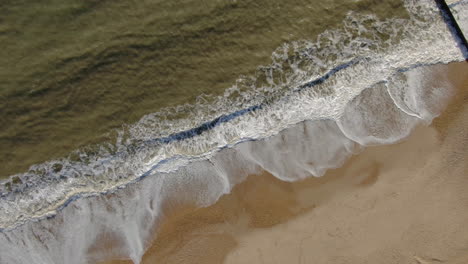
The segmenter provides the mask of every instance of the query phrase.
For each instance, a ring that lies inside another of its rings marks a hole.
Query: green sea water
[[[258,66],[270,64],[272,52],[283,43],[304,39],[312,39],[324,30],[338,27],[350,10],[361,13],[371,13],[381,17],[407,16],[400,0],[351,0],[295,0],[289,1],[267,0],[230,1],[226,0],[122,1],[93,0],[85,1],[40,0],[36,1],[0,1],[0,178],[23,172],[34,164],[65,156],[73,150],[110,139],[113,130],[137,121],[143,116],[166,107],[195,102],[197,96],[203,94],[218,95],[234,83],[239,76],[253,74]]]

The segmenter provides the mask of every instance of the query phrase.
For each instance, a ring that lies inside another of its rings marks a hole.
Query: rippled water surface
[[[383,17],[406,17],[407,13],[399,0],[379,1],[364,0],[290,1],[233,1],[229,0],[179,1],[59,1],[53,0],[21,1],[3,1],[0,5],[0,100],[0,178],[26,171],[30,165],[67,155],[73,150],[114,138],[113,129],[135,122],[144,115],[158,111],[162,108],[195,102],[197,96],[203,94],[220,95],[243,75],[252,75],[260,65],[270,65],[272,52],[282,44],[296,40],[313,39],[324,30],[339,27],[350,10],[361,13],[371,13]]]
[[[0,122],[0,206],[0,263],[88,263],[111,258],[127,258],[138,264],[168,204],[211,205],[249,175],[266,171],[282,181],[294,181],[312,176],[321,177],[327,169],[339,167],[352,154],[369,145],[396,143],[408,136],[416,125],[429,124],[439,114],[454,91],[441,64],[464,59],[432,0],[378,1],[364,0],[330,1],[153,1],[117,1],[5,1],[0,4]],[[462,0],[451,7],[463,30],[468,28],[468,1]],[[109,251],[91,251],[104,236],[116,243]]]

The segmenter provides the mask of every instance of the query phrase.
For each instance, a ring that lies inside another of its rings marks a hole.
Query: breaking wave
[[[0,263],[85,263],[112,257],[129,258],[138,263],[167,204],[191,203],[201,207],[211,205],[249,175],[265,171],[284,181],[293,181],[311,176],[322,176],[327,169],[338,167],[351,155],[365,146],[394,143],[406,137],[417,124],[428,124],[440,113],[452,92],[442,68],[430,65],[464,60],[432,1],[405,1],[410,18],[381,20],[374,16],[349,13],[341,29],[326,31],[313,41],[300,41],[284,44],[272,54],[273,64],[260,68],[255,75],[241,78],[220,97],[200,97],[197,104],[181,106],[145,116],[137,123],[127,127],[120,132],[117,142],[75,152],[66,158],[32,166],[28,172],[15,175],[0,185]],[[468,1],[461,1],[452,6],[462,29],[468,26]],[[110,250],[90,250],[96,242],[105,237],[117,241]]]

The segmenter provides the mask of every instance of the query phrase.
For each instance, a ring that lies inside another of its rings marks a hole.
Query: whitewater
[[[329,169],[341,166],[347,158],[369,145],[394,143],[406,138],[417,125],[428,125],[443,109],[453,92],[438,64],[465,60],[432,0],[407,0],[405,4],[409,18],[380,20],[374,16],[349,13],[340,29],[324,31],[317,39],[286,43],[273,52],[271,65],[259,67],[255,76],[243,76],[220,97],[201,96],[195,105],[183,105],[145,116],[138,122],[122,129],[116,142],[87,150],[77,150],[68,157],[32,166],[28,172],[12,176],[0,185],[0,263],[90,263],[111,258],[129,258],[135,263],[139,263],[168,205],[191,204],[202,207],[211,205],[248,176],[266,171],[284,181],[295,181],[311,176],[320,177]],[[468,31],[468,1],[460,1],[450,6],[463,31]],[[105,237],[117,241],[111,249],[91,250]]]

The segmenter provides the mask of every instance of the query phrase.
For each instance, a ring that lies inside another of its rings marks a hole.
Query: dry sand
[[[408,139],[398,144],[368,148],[348,161],[342,168],[331,170],[321,178],[311,178],[300,182],[290,183],[281,182],[269,175],[256,175],[235,187],[232,193],[224,196],[213,206],[197,209],[187,206],[172,209],[158,230],[157,238],[144,256],[143,263],[335,263],[417,263],[423,264],[440,263],[460,264],[468,263],[468,63],[449,64],[451,79],[458,90],[452,102],[442,115],[429,127],[418,127]],[[125,261],[113,261],[108,263],[130,263]]]

